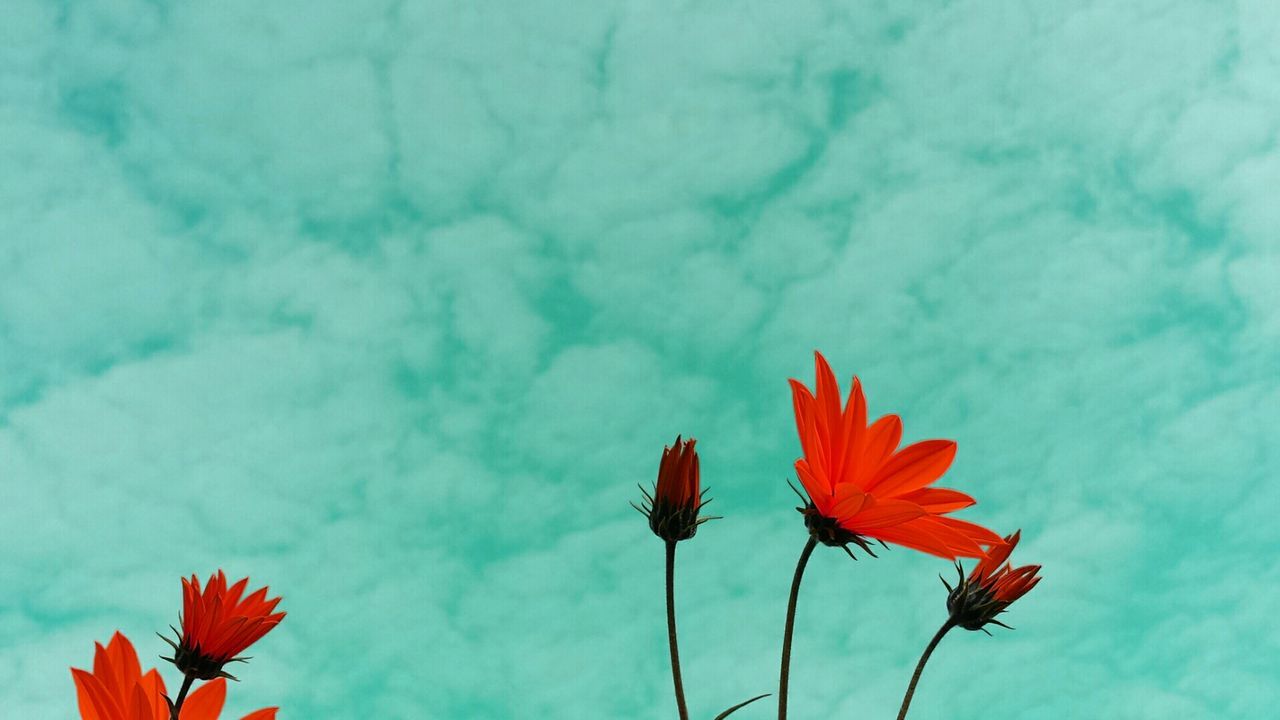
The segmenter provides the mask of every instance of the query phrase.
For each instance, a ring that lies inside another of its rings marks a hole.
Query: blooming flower
[[[1003,543],[992,548],[986,557],[979,561],[966,579],[958,562],[957,567],[960,577],[957,587],[953,589],[943,580],[949,591],[947,605],[952,624],[971,630],[985,630],[984,625],[990,623],[1008,627],[994,618],[1005,611],[1007,607],[1031,590],[1039,581],[1040,565],[1030,565],[1012,568],[1007,559],[1020,540],[1020,530],[1004,539]]]
[[[224,573],[220,569],[202,589],[197,576],[182,580],[184,601],[181,619],[182,629],[177,642],[164,638],[174,648],[174,657],[166,659],[172,662],[186,675],[205,680],[220,677],[236,679],[222,670],[223,666],[230,661],[244,661],[238,655],[277,625],[286,614],[273,612],[281,598],[267,599],[268,588],[264,587],[243,598],[249,579],[245,578],[228,587]]]
[[[71,670],[76,687],[81,720],[171,720],[164,681],[154,668],[142,674],[135,648],[123,634],[116,632],[106,647],[97,643],[92,673],[75,668]],[[180,720],[217,720],[224,704],[226,691],[226,681],[219,678],[200,687],[187,698],[180,711]],[[277,707],[260,709],[247,715],[241,720],[275,720]]]
[[[644,496],[643,507],[632,505],[648,518],[652,530],[659,537],[670,542],[675,542],[693,537],[699,525],[715,517],[699,517],[699,511],[707,503],[702,500],[704,492],[700,487],[699,459],[695,449],[696,440],[692,439],[683,442],[679,435],[672,446],[664,448],[657,479],[652,493],[640,487]]]
[[[951,440],[927,440],[898,449],[902,431],[901,418],[890,413],[867,426],[867,404],[859,380],[855,376],[844,409],[834,374],[822,354],[816,352],[816,390],[812,392],[798,380],[790,380],[797,426],[804,457],[795,462],[795,470],[808,495],[801,510],[812,535],[826,545],[845,547],[851,542],[870,552],[869,539],[901,545],[949,559],[985,556],[983,545],[999,544],[1000,537],[984,527],[944,515],[975,504],[972,497],[952,489],[929,487],[950,467],[957,445]]]

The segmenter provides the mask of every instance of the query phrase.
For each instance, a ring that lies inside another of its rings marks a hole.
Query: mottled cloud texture
[[[230,710],[282,704],[285,718],[671,718],[661,601],[661,546],[629,506],[676,432],[696,435],[720,520],[681,549],[680,597],[690,706],[699,718],[774,685],[786,586],[804,535],[785,482],[797,451],[785,378],[811,379],[811,350],[821,347],[843,377],[863,377],[873,413],[902,412],[909,438],[956,437],[961,448],[948,482],[981,498],[967,517],[1024,536],[1021,558],[1045,564],[1045,581],[1010,614],[1017,631],[949,636],[928,670],[913,712],[922,719],[1266,718],[1280,702],[1277,623],[1280,393],[1280,10],[1271,2],[702,2],[161,2],[8,0],[0,27],[0,713],[17,719],[72,716],[70,665],[90,663],[91,642],[122,628],[151,656],[164,648],[150,633],[177,619],[178,575],[221,568],[270,582],[291,615],[255,651]],[[793,678],[796,717],[890,717],[920,649],[942,618],[942,562],[898,549],[867,563],[820,551],[801,600]]]

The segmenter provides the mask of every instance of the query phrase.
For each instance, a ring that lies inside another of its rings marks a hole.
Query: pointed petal
[[[974,523],[950,517],[940,516],[933,516],[934,521],[961,532],[977,543],[990,546],[996,546],[1004,543],[1004,539],[989,529]]]
[[[106,685],[96,677],[82,670],[72,669],[73,676],[76,681],[78,689],[82,687],[98,720],[123,720],[123,709],[117,699],[111,695]],[[84,716],[84,709],[82,705],[82,716]]]
[[[119,702],[122,713],[131,692],[132,685],[125,685],[117,666],[113,661],[111,654],[106,647],[99,643],[95,643],[95,650],[93,674],[103,684],[105,691]]]
[[[105,720],[99,715],[87,682],[93,679],[90,674],[80,669],[72,668],[73,680],[76,687],[78,704],[81,720]]]
[[[112,660],[112,664],[119,676],[123,687],[130,687],[136,683],[141,676],[141,669],[136,650],[127,637],[118,631],[113,636],[107,648],[108,654]]]
[[[129,696],[128,707],[125,716],[126,720],[157,720],[152,713],[152,705],[143,688],[140,684],[135,684],[132,691]]]
[[[931,534],[944,542],[952,553],[961,557],[983,558],[986,554],[982,547],[965,533],[955,528],[941,522],[939,517],[934,515],[927,515],[914,522],[919,526],[928,530]]]
[[[153,668],[143,675],[138,682],[150,700],[154,717],[163,720],[167,720],[168,706],[165,698],[166,692],[163,680],[157,671]]]
[[[860,533],[865,531],[895,526],[925,515],[924,510],[913,503],[895,499],[881,500],[868,495],[868,501],[856,515],[841,522],[842,527]]]
[[[927,440],[909,446],[896,453],[872,478],[869,488],[877,497],[894,497],[927,486],[943,475],[952,463],[956,450],[955,442],[948,440]]]
[[[892,455],[901,440],[902,428],[901,418],[893,414],[881,417],[867,429],[861,457],[854,481],[865,490],[876,473]]]
[[[905,523],[897,526],[872,530],[865,533],[870,537],[906,547],[939,557],[954,560],[956,555],[944,543],[929,532],[910,523]]]
[[[819,510],[830,507],[832,500],[833,491],[830,485],[823,476],[815,474],[807,461],[803,460],[796,460],[795,467],[798,478]]]
[[[275,720],[278,709],[277,707],[270,707],[255,711],[245,716],[241,720]]]
[[[819,443],[827,454],[829,464],[839,441],[837,434],[841,424],[840,397],[838,386],[833,371],[820,352],[815,351],[816,380],[815,395],[815,417]],[[833,482],[837,479],[832,477]]]
[[[840,422],[839,429],[837,433],[838,441],[832,452],[832,466],[831,473],[834,483],[838,485],[849,481],[856,473],[866,433],[866,401],[859,379],[855,376],[852,381],[848,398]]]
[[[789,381],[792,389],[798,435],[801,444],[803,457],[814,466],[825,467],[825,456],[822,442],[818,434],[815,412],[816,401],[808,389],[798,381],[793,379]]]
[[[851,518],[858,514],[871,498],[850,484],[837,485],[835,502],[831,510],[831,516],[838,520],[844,518]]]
[[[928,512],[934,514],[953,512],[974,505],[976,501],[970,495],[946,488],[922,488],[897,496],[897,498],[918,504]]]

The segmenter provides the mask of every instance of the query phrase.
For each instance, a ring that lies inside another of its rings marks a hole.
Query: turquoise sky
[[[180,575],[223,568],[280,591],[289,618],[253,650],[226,717],[279,703],[283,719],[673,719],[662,612],[662,546],[630,506],[675,434],[695,435],[720,520],[681,546],[678,591],[689,705],[698,719],[775,685],[786,589],[805,534],[787,483],[798,450],[786,378],[812,379],[812,350],[822,349],[843,381],[862,376],[873,415],[900,412],[908,439],[956,438],[959,455],[945,482],[980,499],[963,517],[1025,536],[1015,560],[1043,563],[1045,581],[1009,613],[1017,632],[949,635],[926,672],[911,717],[956,720],[1245,719],[1269,718],[1280,704],[1280,631],[1275,621],[1280,541],[1280,7],[1271,2],[552,2],[6,0],[0,32],[0,716],[38,719],[75,717],[70,665],[88,666],[93,644],[121,628],[152,658],[166,648],[152,633],[177,620]],[[944,616],[943,561],[899,549],[862,563],[820,548],[801,597],[793,671],[793,718],[891,718],[917,656]],[[735,717],[770,718],[764,702]]]

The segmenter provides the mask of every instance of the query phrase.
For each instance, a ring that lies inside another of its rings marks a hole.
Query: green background
[[[918,693],[914,718],[1263,718],[1280,705],[1280,634],[1277,630],[1280,388],[1280,10],[1271,2],[285,2],[5,1],[0,46],[0,716],[61,719],[75,715],[70,673],[119,627],[153,658],[165,647],[151,634],[177,619],[180,575],[223,567],[282,592],[289,618],[252,651],[226,717],[271,703],[298,718],[673,718],[661,606],[662,546],[630,507],[676,433],[696,436],[719,520],[681,547],[678,590],[690,703],[697,719],[774,685],[786,588],[805,534],[786,483],[797,450],[786,378],[812,379],[812,350],[823,349],[843,381],[862,376],[873,414],[902,413],[908,439],[956,438],[960,453],[945,482],[980,499],[961,516],[1025,536],[1015,560],[1043,563],[1045,581],[1009,613],[1017,632],[957,633],[943,641]],[[943,618],[945,562],[900,549],[858,564],[829,549],[815,555],[801,600],[793,678],[793,718],[891,718],[918,652]],[[763,702],[739,717],[770,717]]]

